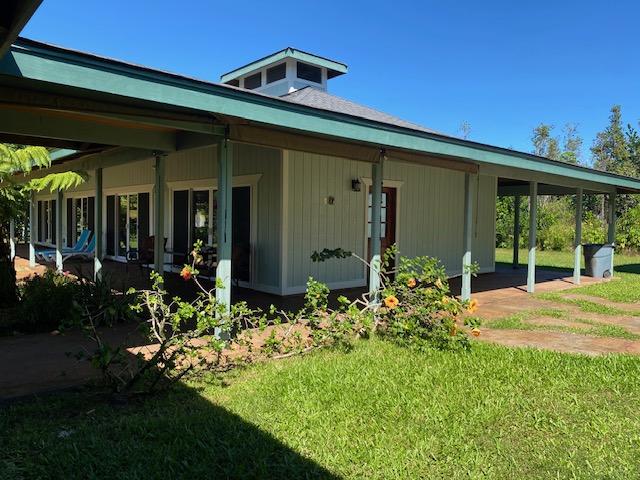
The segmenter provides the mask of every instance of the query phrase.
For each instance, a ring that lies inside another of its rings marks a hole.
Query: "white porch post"
[[[609,201],[608,208],[609,206],[608,219],[608,243],[615,246],[616,226],[616,193],[614,192],[609,194]],[[611,277],[615,276],[614,275],[614,256],[615,252],[612,252],[611,258],[610,273]]]
[[[381,150],[378,162],[372,164],[372,180],[371,193],[372,197],[371,218],[370,260],[370,274],[369,283],[370,301],[373,305],[379,303],[378,292],[380,285],[380,279],[379,275],[382,261],[381,254],[381,214],[384,160],[385,156],[384,150]]]
[[[232,194],[233,172],[233,151],[232,144],[226,137],[218,145],[218,180],[217,203],[217,258],[216,281],[222,288],[216,288],[216,300],[224,307],[226,312],[230,312],[231,300],[232,250]]]
[[[527,288],[527,292],[532,293],[535,291],[535,274],[536,267],[535,263],[536,259],[536,239],[537,217],[537,194],[538,186],[537,182],[532,181],[530,184],[530,203],[529,226],[529,238],[528,267]]]
[[[520,216],[521,196],[517,194],[514,198],[514,220],[513,243],[513,258],[512,265],[515,270],[519,267],[519,254],[520,232]]]
[[[574,253],[574,267],[573,280],[575,284],[580,284],[581,280],[581,267],[582,245],[581,247],[582,239],[582,221],[583,199],[583,189],[578,187],[576,195],[575,228]]]
[[[94,219],[94,233],[95,241],[94,264],[94,280],[99,280],[102,276],[103,243],[103,235],[102,212],[103,206],[102,195],[103,173],[102,168],[96,168],[94,173],[95,185],[95,199],[94,204],[95,208]]]
[[[12,217],[10,220],[9,227],[9,232],[10,254],[10,260],[13,261],[15,257],[16,253],[15,230],[15,221]]]
[[[37,211],[34,192],[31,192],[30,196],[29,205],[29,267],[35,267],[36,263],[35,258],[35,252],[36,220]]]
[[[58,190],[56,200],[56,223],[54,227],[56,232],[56,268],[58,272],[62,272],[63,268],[63,258],[62,254],[63,246],[62,235],[63,205],[64,199],[62,190]]]
[[[471,273],[472,251],[473,223],[473,196],[472,192],[473,188],[473,178],[470,173],[465,173],[464,192],[464,215],[463,238],[463,249],[464,251],[462,261],[462,278],[461,297],[463,301],[468,301],[471,297]]]
[[[164,222],[165,172],[165,160],[164,156],[160,154],[155,154],[155,193],[154,202],[155,206],[154,211],[154,268],[157,273],[164,276]]]

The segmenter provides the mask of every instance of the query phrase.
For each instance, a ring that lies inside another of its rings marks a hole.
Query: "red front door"
[[[388,187],[384,187],[382,191],[381,218],[381,252],[383,255],[387,248],[394,244],[396,240],[396,199],[397,193],[396,188]],[[368,259],[371,259],[371,231],[372,209],[372,197],[370,188],[368,196],[367,228],[368,242]]]

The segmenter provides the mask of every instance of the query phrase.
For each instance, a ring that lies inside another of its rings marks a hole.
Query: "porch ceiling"
[[[374,162],[381,147],[391,159],[487,174],[499,177],[598,192],[640,192],[640,180],[610,174],[546,159],[523,153],[423,131],[419,131],[298,104],[282,99],[142,67],[27,40],[20,39],[0,61],[0,104],[14,111],[19,122],[12,127],[10,121],[0,121],[0,135],[65,142],[77,142],[169,151],[216,143],[216,135],[223,133],[224,124],[232,126],[230,139],[285,148],[308,150]],[[53,117],[51,111],[75,112],[73,116]],[[27,110],[15,110],[27,106]]]

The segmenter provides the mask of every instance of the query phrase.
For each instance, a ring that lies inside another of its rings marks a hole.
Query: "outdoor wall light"
[[[361,190],[361,182],[359,178],[355,178],[357,179],[352,179],[351,183],[352,187],[352,191],[356,192],[360,192]]]

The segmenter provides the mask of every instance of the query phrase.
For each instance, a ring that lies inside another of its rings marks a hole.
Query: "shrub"
[[[603,222],[591,212],[587,212],[584,218],[582,228],[582,244],[595,243],[604,243],[606,239],[605,227]]]
[[[640,250],[640,205],[637,205],[623,214],[618,221],[616,236],[616,243],[621,249],[628,250],[632,250],[636,251]]]
[[[414,258],[400,258],[394,278],[383,290],[383,304],[379,311],[380,320],[376,331],[382,336],[398,343],[421,349],[430,348],[445,350],[467,350],[470,346],[467,334],[457,325],[457,319],[466,308],[475,310],[475,303],[467,305],[451,295],[444,268],[436,259],[428,257],[418,257]]]
[[[77,286],[72,278],[48,268],[42,276],[33,276],[24,281],[20,287],[20,317],[13,327],[26,332],[39,332],[48,331],[58,328],[62,322],[76,322],[80,314],[75,298]]]

